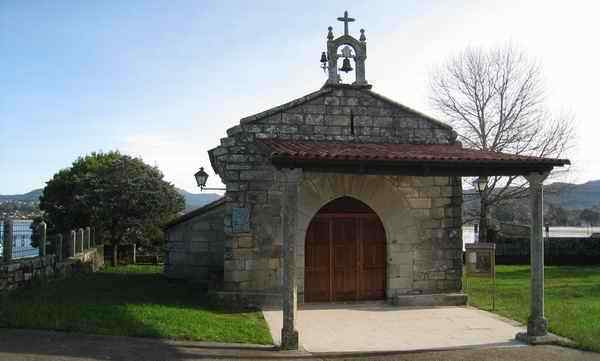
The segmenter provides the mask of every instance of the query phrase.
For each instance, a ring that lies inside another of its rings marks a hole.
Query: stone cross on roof
[[[348,11],[345,11],[344,13],[344,17],[338,17],[337,20],[340,21],[344,22],[344,34],[347,35],[349,34],[348,25],[349,22],[353,22],[356,20],[353,18],[349,18],[348,15]]]

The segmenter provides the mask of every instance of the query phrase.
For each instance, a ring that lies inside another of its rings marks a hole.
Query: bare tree
[[[544,157],[561,157],[570,146],[574,138],[574,122],[571,116],[553,117],[544,104],[544,91],[539,64],[528,59],[522,51],[515,50],[511,45],[498,49],[488,50],[477,48],[469,48],[450,60],[432,73],[430,80],[430,100],[437,111],[452,125],[459,135],[459,139],[466,147],[474,149]],[[488,208],[510,198],[522,197],[526,189],[526,182],[522,177],[513,176],[509,177],[481,177],[489,186],[480,193],[480,239],[487,240],[487,224]]]

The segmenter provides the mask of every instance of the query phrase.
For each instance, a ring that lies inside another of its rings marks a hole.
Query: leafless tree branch
[[[430,102],[443,119],[447,120],[459,134],[459,140],[468,148],[491,151],[543,157],[561,157],[572,145],[575,138],[574,117],[568,114],[552,115],[545,106],[545,94],[540,64],[532,61],[522,52],[509,45],[498,49],[488,50],[477,48],[468,48],[437,69],[430,77]],[[492,206],[508,199],[523,197],[528,187],[523,177],[514,177],[490,177],[489,182],[489,194],[486,205]]]

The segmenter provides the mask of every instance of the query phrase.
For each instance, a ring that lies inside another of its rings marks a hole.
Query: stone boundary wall
[[[544,253],[546,265],[579,265],[600,264],[600,239],[594,238],[579,238],[557,237],[551,237],[548,239],[544,237]],[[530,264],[530,245],[529,238],[511,238],[499,237],[496,242],[496,264]]]
[[[104,266],[104,246],[100,245],[83,251],[82,253],[59,262],[56,255],[50,255],[39,257],[15,260],[11,262],[0,265],[0,292],[4,291],[8,291],[27,286],[35,282],[52,280],[65,278],[77,273],[82,273],[95,272]]]

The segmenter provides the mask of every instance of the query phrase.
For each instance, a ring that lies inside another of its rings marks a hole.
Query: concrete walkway
[[[0,329],[0,360],[21,361],[98,361],[102,360],[121,361],[152,361],[233,360],[265,360],[340,361],[345,360],[360,361],[479,361],[485,360],[494,361],[543,361],[600,361],[600,354],[553,346],[493,347],[477,347],[470,349],[443,351],[422,351],[381,353],[325,354],[315,354],[277,351],[270,347],[261,346],[179,341],[172,341],[160,339],[90,335],[47,331]]]
[[[365,303],[363,304],[329,304],[305,305],[299,311],[297,324],[302,348],[309,352],[405,351],[429,349],[443,349],[470,346],[523,346],[514,339],[515,335],[525,330],[520,325],[490,313],[468,307],[399,308],[380,303]],[[282,314],[280,310],[274,309],[262,311],[269,326],[275,344],[279,344],[282,324]]]

